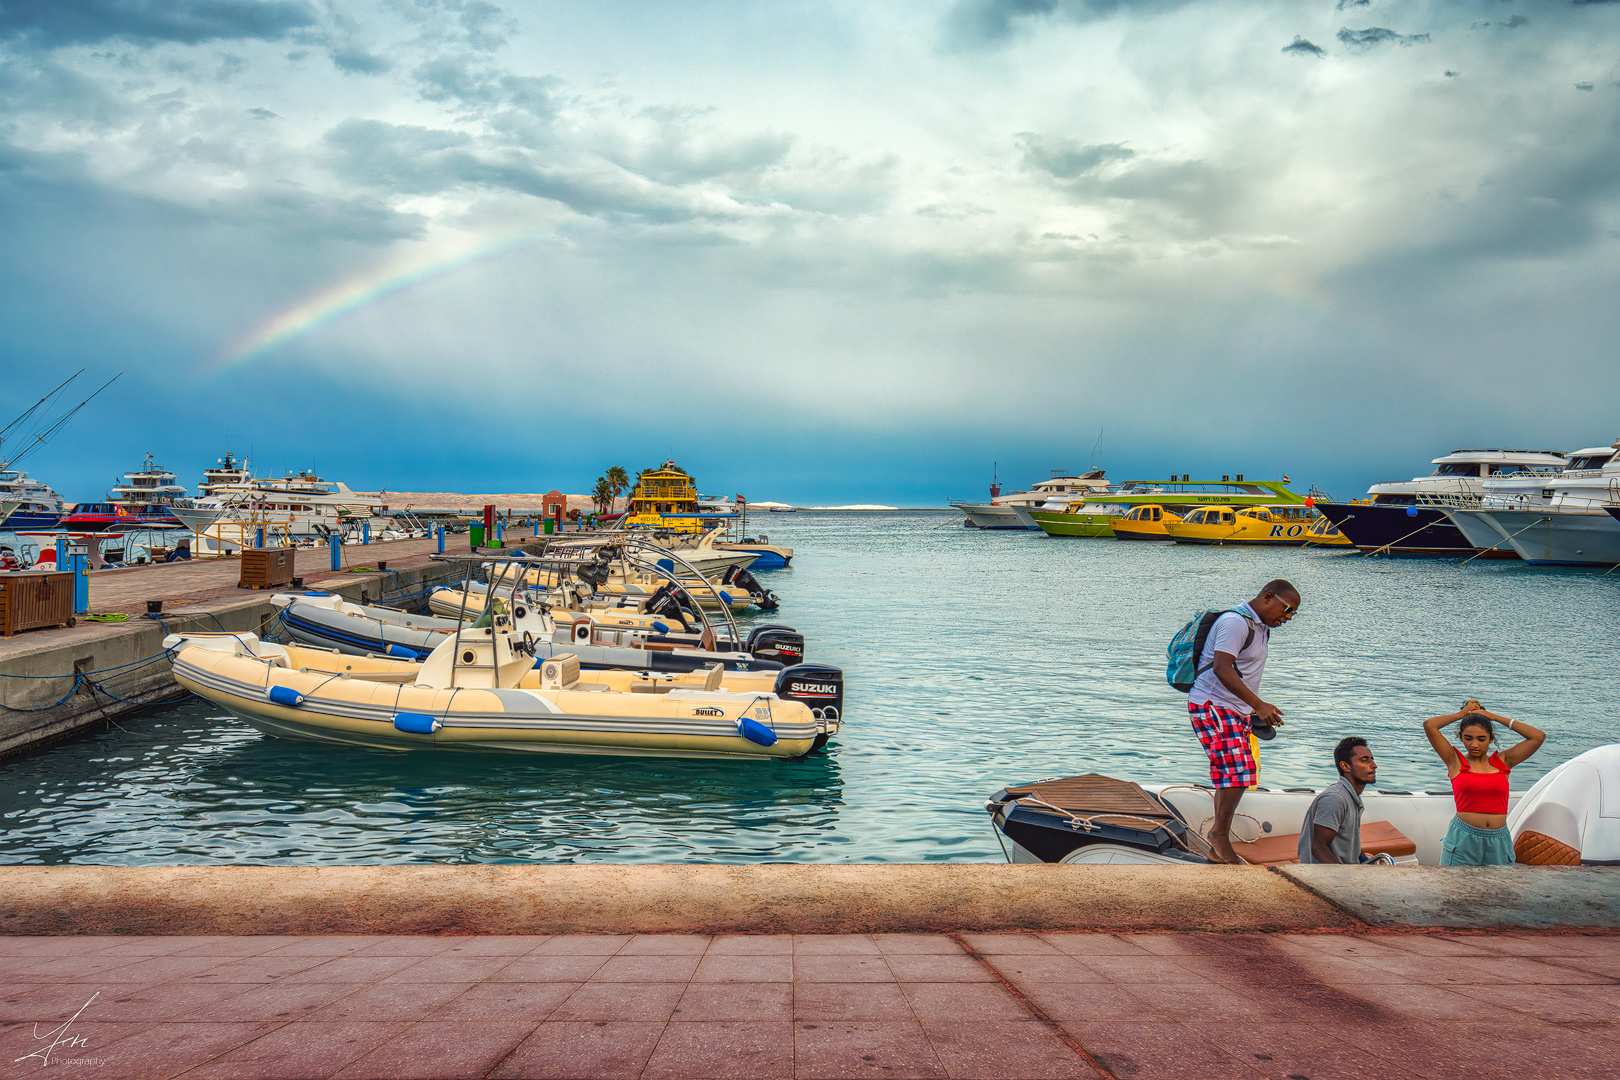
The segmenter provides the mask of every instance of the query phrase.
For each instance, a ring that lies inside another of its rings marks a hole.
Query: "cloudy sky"
[[[70,498],[92,498],[150,450],[189,483],[224,450],[250,451],[262,473],[311,466],[361,488],[582,491],[608,463],[638,468],[672,456],[710,489],[762,499],[928,503],[983,490],[993,463],[1016,485],[1097,460],[1117,478],[1234,471],[1291,477],[1349,496],[1459,445],[1585,446],[1619,436],[1620,3],[1362,0],[979,0],[857,3],[444,0],[0,0],[0,359],[6,420],[72,370],[124,378],[25,463]]]

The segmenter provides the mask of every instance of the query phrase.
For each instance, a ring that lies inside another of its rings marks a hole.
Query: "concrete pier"
[[[269,590],[239,590],[240,563],[235,559],[216,559],[102,570],[90,574],[90,607],[94,613],[123,613],[130,617],[123,623],[95,623],[81,618],[77,627],[26,632],[0,639],[0,756],[28,749],[183,694],[161,654],[163,637],[177,630],[217,630],[265,633],[274,617]],[[333,572],[326,548],[298,550],[296,572],[307,588],[340,593],[350,600],[384,604],[461,575],[459,570],[431,560],[437,541],[428,538],[343,547],[344,570]],[[145,616],[147,600],[164,601],[160,619]],[[365,571],[381,562],[387,562],[386,571]],[[509,532],[508,548],[523,541]],[[463,537],[458,550],[469,551]]]

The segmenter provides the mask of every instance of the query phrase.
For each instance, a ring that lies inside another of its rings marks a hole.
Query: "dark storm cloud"
[[[959,0],[948,17],[949,34],[958,44],[969,45],[996,43],[1009,38],[1023,25],[1031,25],[1043,19],[1058,18],[1080,23],[1093,21],[1118,14],[1140,15],[1180,8],[1191,0]]]
[[[1387,28],[1375,27],[1359,30],[1354,30],[1346,27],[1340,29],[1336,36],[1344,46],[1354,52],[1365,52],[1385,44],[1396,44],[1406,47],[1416,44],[1430,44],[1430,34],[1422,33],[1411,35],[1404,35]]]
[[[1362,8],[1369,7],[1371,0],[1338,0],[1335,10],[1342,11],[1348,8]]]
[[[1281,49],[1282,52],[1323,57],[1327,55],[1324,49],[1303,37],[1296,35],[1292,42]]]
[[[331,55],[333,62],[339,69],[352,74],[377,75],[386,73],[394,68],[392,62],[385,58],[356,48],[341,48],[332,50]]]
[[[1026,165],[1060,180],[1072,180],[1092,172],[1106,163],[1131,160],[1137,153],[1122,143],[1098,144],[1084,144],[1071,139],[1045,137],[1032,133],[1020,133],[1019,140]]]
[[[19,39],[48,48],[121,40],[141,44],[168,42],[191,44],[214,40],[282,38],[292,31],[316,24],[314,7],[302,0],[21,0],[8,0],[0,5],[0,39]]]

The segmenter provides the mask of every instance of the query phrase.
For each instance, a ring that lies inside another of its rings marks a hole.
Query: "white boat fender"
[[[268,697],[271,703],[285,707],[294,708],[300,706],[305,699],[304,695],[289,687],[276,685],[269,688]]]
[[[434,734],[443,727],[442,721],[435,717],[425,714],[405,712],[394,715],[393,723],[396,729],[406,733],[415,734]]]
[[[777,735],[768,727],[744,715],[737,721],[738,732],[740,736],[762,746],[772,746],[777,740]]]

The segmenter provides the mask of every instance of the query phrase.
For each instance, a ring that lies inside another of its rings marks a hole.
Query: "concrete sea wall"
[[[195,602],[169,603],[161,620],[132,614],[126,623],[101,624],[82,621],[76,627],[20,634],[0,642],[0,756],[25,750],[183,695],[162,652],[163,637],[178,630],[220,630],[266,634],[276,614],[267,589]],[[309,585],[360,602],[384,602],[460,576],[460,567],[418,560],[418,565],[390,569],[387,573],[324,575]],[[153,588],[154,599],[164,597],[161,588]]]

